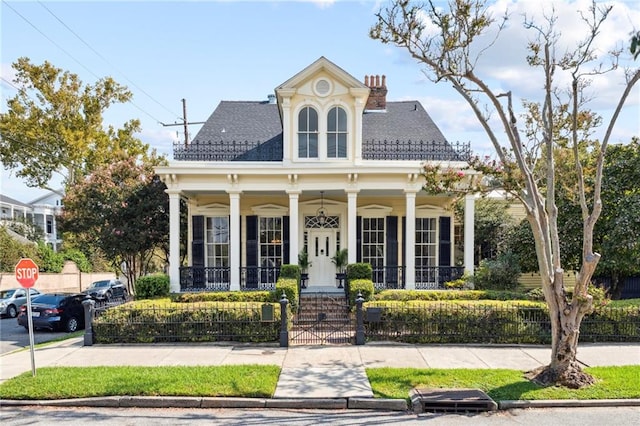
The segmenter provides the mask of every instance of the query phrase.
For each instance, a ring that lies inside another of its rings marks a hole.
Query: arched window
[[[305,107],[299,112],[298,119],[298,158],[318,158],[318,115],[315,109],[309,107]]]
[[[347,158],[347,116],[345,111],[343,108],[336,106],[330,110],[328,114],[327,131],[327,158]]]

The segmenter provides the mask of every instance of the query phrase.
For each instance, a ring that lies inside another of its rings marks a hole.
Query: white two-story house
[[[307,250],[310,262],[308,288],[337,285],[335,267],[331,259],[339,249],[348,249],[348,263],[365,262],[372,264],[375,288],[429,289],[442,287],[443,283],[473,270],[473,195],[465,198],[463,267],[454,263],[454,220],[451,197],[431,194],[423,190],[424,179],[421,173],[424,163],[437,163],[449,169],[459,170],[465,167],[470,156],[469,144],[450,144],[418,101],[388,102],[385,76],[366,76],[363,83],[323,56],[277,87],[267,101],[223,101],[216,108],[191,143],[174,145],[173,162],[155,169],[166,183],[170,202],[170,273],[171,291],[268,289],[273,287],[281,264],[296,264],[300,251]],[[188,205],[188,262],[183,266],[180,262],[180,198]]]

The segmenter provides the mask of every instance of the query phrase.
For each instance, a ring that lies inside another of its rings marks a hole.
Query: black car
[[[56,331],[62,331],[73,332],[84,328],[84,308],[82,304],[83,300],[87,299],[87,295],[80,293],[56,293],[54,294],[41,294],[33,299],[31,305],[31,313],[34,329],[48,329]],[[27,305],[22,305],[17,320],[18,324],[28,329]]]
[[[97,300],[109,301],[113,299],[119,299],[126,300],[128,293],[125,286],[121,281],[114,279],[104,280],[93,282],[83,293],[88,295]]]

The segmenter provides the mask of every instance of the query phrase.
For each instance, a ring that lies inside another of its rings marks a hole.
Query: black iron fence
[[[220,303],[184,304],[180,306],[170,305],[166,306],[150,304],[146,306],[134,305],[127,305],[108,310],[94,320],[92,325],[93,341],[100,343],[150,343],[173,342],[278,342],[281,316],[277,304],[249,302],[246,303]]]
[[[339,329],[342,334],[347,331],[354,334],[353,339],[343,335],[342,341],[353,341],[357,344],[363,344],[367,341],[392,341],[417,344],[448,343],[550,344],[551,340],[551,325],[546,308],[520,305],[431,303],[423,302],[365,302],[360,297],[355,304],[355,328],[341,325]],[[129,304],[101,311],[101,315],[94,318],[87,303],[85,345],[95,342],[104,343],[201,342],[279,342],[280,346],[289,346],[290,335],[295,338],[294,321],[285,296],[279,303],[248,302],[244,303],[210,303],[177,305]],[[582,320],[580,331],[580,342],[640,342],[640,307],[600,307]],[[316,312],[316,321],[320,321],[323,312]],[[347,315],[345,324],[354,316]]]
[[[365,309],[365,333],[367,341],[392,341],[421,344],[432,343],[479,343],[546,344],[551,342],[551,324],[546,309],[539,307],[492,305],[458,305],[447,303],[384,303],[370,302]],[[580,330],[580,342],[640,342],[640,308],[623,308],[601,307],[583,319]]]
[[[180,267],[180,292],[215,291],[229,291],[231,283],[229,267],[198,267],[191,266],[187,267]],[[248,291],[255,290],[273,290],[280,273],[280,267],[240,267],[240,289]]]

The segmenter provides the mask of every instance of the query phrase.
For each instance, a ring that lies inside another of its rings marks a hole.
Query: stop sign
[[[16,264],[15,269],[15,273],[16,279],[20,284],[23,288],[29,288],[33,287],[39,276],[39,271],[38,267],[32,259],[28,258],[23,258]]]

